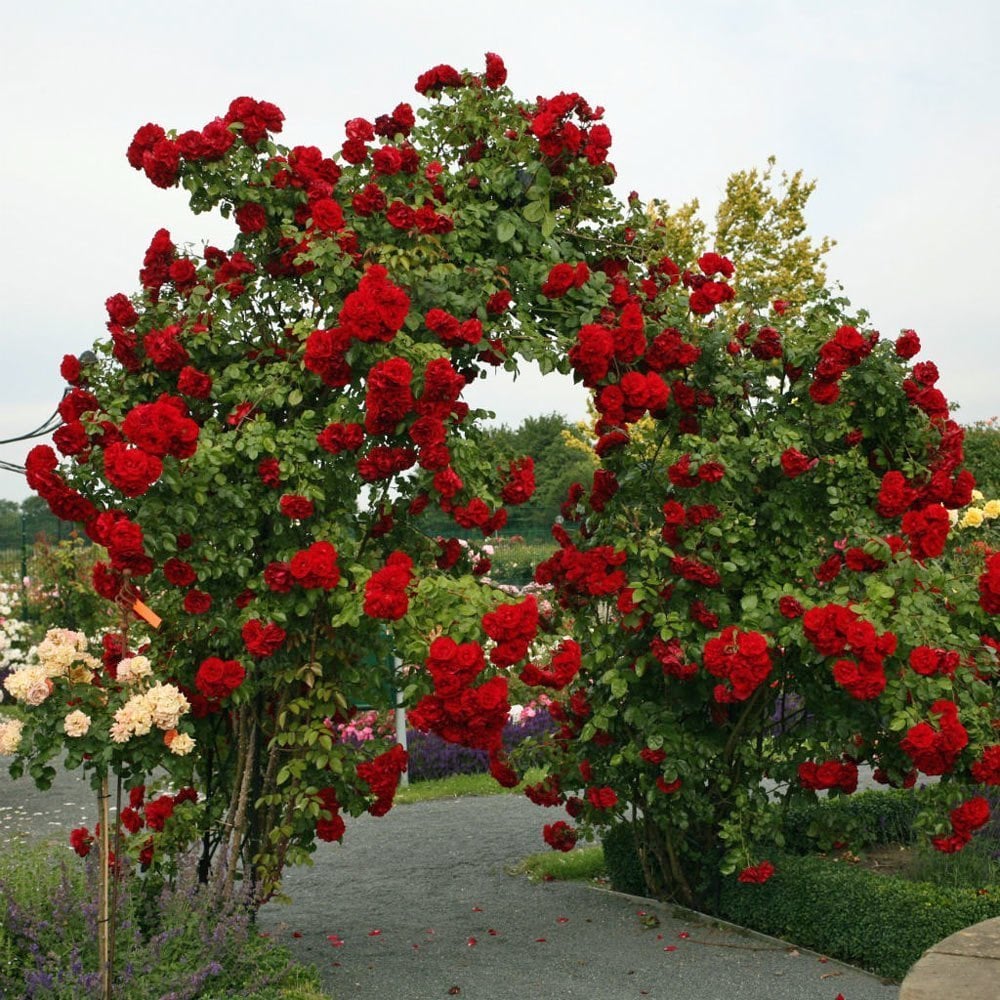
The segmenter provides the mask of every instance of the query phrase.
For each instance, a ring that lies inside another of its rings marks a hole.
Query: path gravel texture
[[[660,904],[575,883],[535,883],[507,871],[527,855],[546,849],[539,832],[543,823],[553,821],[552,813],[516,795],[436,801],[398,807],[380,820],[365,816],[349,823],[344,845],[323,845],[316,853],[314,867],[291,870],[284,883],[292,904],[270,903],[261,914],[262,926],[319,968],[326,989],[337,999],[424,1000],[455,995],[471,1000],[619,1000],[646,997],[668,1000],[832,1000],[841,992],[847,1000],[895,1000],[899,989],[863,972],[774,940],[735,929],[719,929]]]
[[[899,988],[867,974],[775,940],[737,929],[722,929],[658,903],[573,883],[536,883],[507,872],[526,856],[545,849],[539,829],[553,814],[516,795],[432,801],[400,807],[379,819],[364,816],[349,822],[344,844],[320,845],[312,866],[289,870],[283,885],[291,903],[273,902],[262,908],[260,928],[290,947],[299,959],[317,965],[326,991],[336,1000],[429,1000],[457,995],[469,1000],[619,1000],[648,997],[658,1000],[836,1000],[897,1000]],[[96,805],[88,785],[63,771],[50,791],[38,792],[27,778],[14,783],[0,766],[0,843],[17,836],[66,838],[73,825],[93,825]]]

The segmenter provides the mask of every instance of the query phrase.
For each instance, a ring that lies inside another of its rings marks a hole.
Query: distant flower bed
[[[407,735],[409,758],[409,775],[411,782],[464,774],[485,773],[489,771],[488,754],[484,751],[471,749],[447,742],[435,734],[409,730]],[[555,729],[555,724],[546,711],[542,710],[529,715],[522,715],[517,722],[508,721],[503,730],[503,746],[509,754],[521,745],[526,739],[543,737]],[[519,770],[528,765],[519,759]]]

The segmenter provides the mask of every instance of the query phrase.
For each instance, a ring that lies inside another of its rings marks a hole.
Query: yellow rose
[[[988,519],[994,519],[1000,516],[1000,499],[992,499],[984,505],[983,510],[984,516]]]
[[[984,512],[980,508],[970,507],[966,511],[960,523],[960,527],[964,528],[969,527],[978,527],[984,522]]]

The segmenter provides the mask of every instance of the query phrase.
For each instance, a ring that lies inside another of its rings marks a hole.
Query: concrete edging
[[[966,1000],[995,1000],[1000,994],[1000,917],[995,917],[959,931],[930,948],[913,966],[901,985],[900,1000],[948,1000],[956,996]]]

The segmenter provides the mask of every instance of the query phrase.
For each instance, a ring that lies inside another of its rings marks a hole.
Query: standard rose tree
[[[371,119],[351,118],[338,149],[276,144],[285,116],[275,105],[242,96],[202,129],[175,133],[150,123],[137,130],[127,161],[159,187],[186,189],[194,212],[216,210],[235,222],[232,246],[194,248],[163,229],[156,230],[142,261],[139,293],[107,298],[108,336],[95,345],[96,361],[65,357],[61,370],[69,384],[54,445],[35,448],[27,458],[28,481],[59,516],[78,524],[108,555],[95,568],[93,586],[126,614],[96,667],[51,678],[43,699],[30,705],[30,733],[4,731],[5,750],[18,742],[37,780],[49,781],[52,757],[68,747],[69,763],[125,775],[126,792],[159,766],[202,795],[158,831],[145,820],[133,832],[146,862],[159,863],[161,845],[200,837],[205,872],[223,842],[258,879],[260,898],[274,889],[284,863],[303,859],[318,840],[340,839],[346,814],[386,812],[406,760],[392,745],[355,747],[336,740],[337,725],[360,703],[383,704],[393,681],[393,654],[419,666],[406,680],[416,719],[451,738],[492,752],[496,773],[509,776],[499,737],[508,712],[507,667],[525,654],[538,614],[507,614],[473,571],[486,568],[467,548],[423,528],[425,510],[486,536],[504,526],[508,506],[529,501],[535,486],[530,458],[495,466],[477,444],[482,417],[462,399],[466,386],[495,369],[532,359],[548,370],[568,367],[566,353],[580,323],[598,319],[612,286],[595,267],[618,220],[602,112],[574,93],[522,104],[506,90],[503,62],[491,53],[484,76],[438,66],[421,76],[416,89],[432,103],[416,113],[407,102]],[[130,700],[121,666],[140,653],[152,673],[137,683],[171,685],[184,705],[168,742]],[[154,630],[130,613],[137,597],[162,623]],[[484,628],[508,655],[483,654]]]

